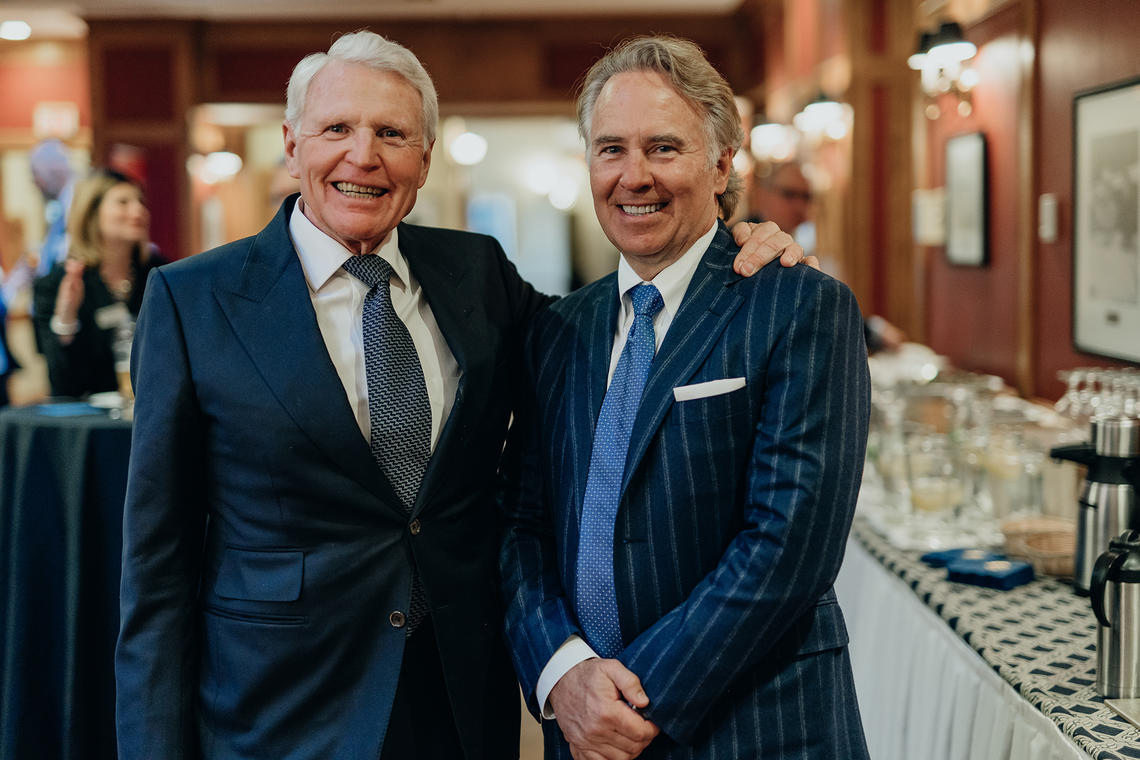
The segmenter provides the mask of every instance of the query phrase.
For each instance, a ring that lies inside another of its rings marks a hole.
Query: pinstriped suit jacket
[[[847,633],[832,587],[843,553],[861,477],[869,406],[869,383],[860,312],[849,288],[812,268],[771,265],[743,280],[730,268],[736,248],[722,223],[652,364],[632,436],[615,530],[615,582],[625,648],[618,658],[640,678],[651,702],[645,714],[663,730],[642,757],[760,757],[863,758],[866,753],[846,651]],[[508,629],[515,665],[533,711],[535,682],[550,657],[569,635],[580,632],[573,606],[578,527],[595,424],[603,399],[617,317],[616,275],[610,275],[558,302],[536,320],[527,344],[533,406],[519,423],[518,485],[507,497],[508,529],[501,554]],[[747,385],[729,393],[675,402],[674,387],[740,376]],[[555,722],[544,723],[548,757],[570,757]]]

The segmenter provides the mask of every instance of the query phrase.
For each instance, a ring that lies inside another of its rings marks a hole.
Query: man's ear
[[[297,144],[295,135],[290,125],[286,122],[282,124],[283,132],[285,164],[291,176],[296,179],[300,179],[300,172],[296,154]]]
[[[717,176],[716,185],[716,195],[721,196],[727,188],[728,180],[733,167],[732,162],[733,150],[726,148],[719,156],[714,167]]]
[[[426,148],[422,161],[421,171],[417,188],[422,188],[426,181],[431,162],[434,145],[435,141],[433,140]]]

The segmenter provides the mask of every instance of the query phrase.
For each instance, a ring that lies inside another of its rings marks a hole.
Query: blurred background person
[[[129,177],[110,170],[98,170],[77,184],[68,220],[68,249],[66,259],[36,281],[34,288],[34,318],[37,341],[46,359],[52,395],[77,397],[121,388],[115,364],[124,369],[148,271],[163,262],[148,242],[150,218],[141,187]]]
[[[75,183],[75,177],[63,145],[59,140],[49,139],[39,143],[29,152],[29,162],[34,183],[44,197],[45,237],[39,248],[36,270],[38,276],[47,275],[56,264],[63,261],[67,253],[67,216],[73,195]]]
[[[793,161],[773,165],[767,172],[761,171],[754,173],[748,196],[749,221],[773,221],[782,229],[795,236],[795,231],[810,218],[814,198],[811,185],[800,166]]]
[[[799,164],[793,161],[772,164],[765,172],[761,166],[753,174],[748,190],[748,215],[745,220],[752,222],[772,221],[795,237],[808,253],[814,254],[814,230],[807,232],[800,228],[811,220],[814,200],[812,185]],[[872,315],[865,320],[865,338],[869,353],[897,350],[907,338],[903,331],[879,315]]]
[[[5,272],[0,271],[0,297],[0,407],[8,406],[10,402],[10,396],[8,386],[8,382],[13,372],[19,368],[19,364],[9,350],[7,335],[7,295],[5,286],[6,282]],[[0,248],[3,248],[3,239],[0,237]]]

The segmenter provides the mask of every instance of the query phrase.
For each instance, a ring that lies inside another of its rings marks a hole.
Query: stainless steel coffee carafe
[[[1140,530],[1129,530],[1110,542],[1109,549],[1097,559],[1092,575],[1090,594],[1092,606],[1098,621],[1096,690],[1103,697],[1115,699],[1140,699]]]
[[[1140,417],[1107,415],[1092,418],[1090,442],[1052,448],[1051,456],[1087,465],[1088,473],[1080,495],[1074,566],[1074,591],[1085,596],[1089,593],[1093,567],[1099,555],[1107,549],[1110,541],[1123,531],[1132,528],[1140,529],[1140,510],[1135,482],[1140,473]]]

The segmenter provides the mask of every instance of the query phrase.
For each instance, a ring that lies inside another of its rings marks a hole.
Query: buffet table
[[[117,635],[122,516],[131,431],[130,422],[110,417],[104,410],[77,403],[6,409],[0,413],[0,631],[0,758],[115,758],[113,653]]]
[[[877,760],[1070,760],[1123,760],[1140,757],[1140,730],[1115,714],[1094,691],[1096,623],[1087,599],[1076,596],[1067,583],[1046,577],[1006,592],[945,581],[946,570],[931,568],[919,561],[920,552],[898,551],[872,530],[867,520],[856,518],[836,589],[850,628],[852,664],[871,757]]]

